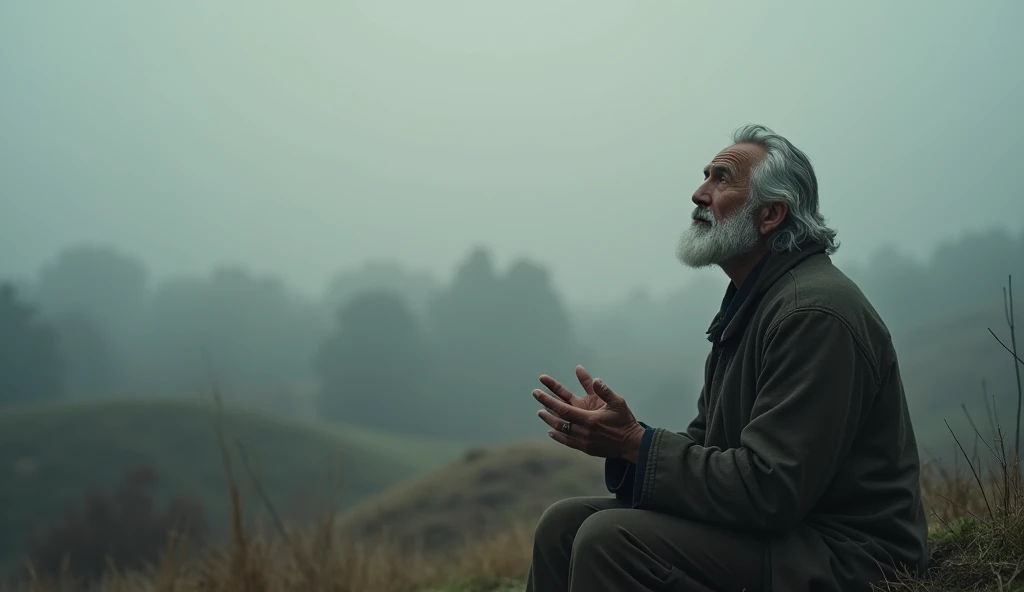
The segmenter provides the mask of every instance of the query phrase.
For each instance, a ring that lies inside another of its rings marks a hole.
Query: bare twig
[[[214,428],[224,467],[228,491],[230,507],[231,534],[234,549],[230,556],[230,570],[233,580],[237,582],[246,590],[251,589],[249,578],[250,552],[242,515],[241,498],[237,482],[234,476],[225,434],[223,402],[219,386],[209,360],[208,352],[204,352],[204,358],[210,379],[212,397],[215,405]]]
[[[974,422],[967,408],[966,404],[961,403],[961,407],[974,433],[974,441],[972,449],[972,458],[979,464],[979,469],[983,474],[982,464],[978,455],[978,441],[983,438],[981,433]]]
[[[997,459],[1000,467],[1003,485],[1002,491],[1003,495],[1003,507],[1008,509],[1011,497],[1010,480],[1007,457],[1005,451],[1005,437],[1000,425],[999,427],[997,423],[999,443],[1001,454]]]
[[[994,402],[994,398],[991,406],[989,403],[986,380],[983,378],[981,382],[981,387],[985,408],[989,423],[990,434],[993,439],[996,437],[996,420],[993,412]]]
[[[233,474],[230,455],[225,439],[223,404],[218,385],[214,380],[212,393],[216,407],[215,424],[215,429],[218,442],[226,475],[231,513],[231,529],[236,552],[232,555],[232,570],[238,581],[245,582],[248,563],[248,548],[241,511],[241,502],[238,486]]]
[[[1017,353],[1017,347],[1016,343],[1012,283],[1012,274],[1008,278],[1008,284],[1006,301],[1008,302],[1008,324],[1010,332],[1012,349],[1011,353],[1017,362],[1023,363]],[[1016,362],[1014,365],[1018,395],[1017,422],[1017,443],[1015,464],[1019,464],[1020,460],[1019,437],[1020,429],[1022,400],[1024,400],[1024,390],[1022,386],[1020,372],[1020,367]]]
[[[934,510],[932,510],[933,517],[937,519],[942,525],[944,529],[948,531],[950,528],[950,524],[940,515]],[[937,494],[941,497],[943,495]]]
[[[235,443],[240,455],[243,466],[250,478],[257,493],[261,498],[277,529],[279,534],[290,547],[291,541],[287,533],[282,520],[258,476],[252,469],[247,456],[244,446],[240,441],[236,439]]]
[[[962,408],[971,426],[974,430],[976,435],[975,446],[976,446],[979,439],[994,457],[998,460],[999,456],[997,452],[993,448],[986,440],[978,429],[969,413],[965,404],[962,404]],[[980,459],[978,459],[979,465],[979,471],[981,468]],[[977,459],[977,452],[974,453]],[[994,427],[992,431],[995,431]]]
[[[979,516],[965,506],[940,493],[936,493],[936,495],[963,512],[986,526],[991,526],[990,522]]]
[[[1020,430],[1022,406],[1024,402],[1024,388],[1021,381],[1020,370],[1020,365],[1024,363],[1017,351],[1015,331],[1015,326],[1012,285],[1012,274],[1008,279],[1008,286],[1003,289],[1005,318],[1010,332],[1010,342],[1009,346],[1000,339],[991,328],[987,328],[989,332],[997,342],[1013,357],[1017,388],[1017,408],[1015,442],[1014,452],[1015,452],[1014,464],[1019,466],[1021,458],[1020,449]]]
[[[995,515],[993,511],[983,484],[972,462],[964,450],[962,445],[949,425],[947,421],[943,420],[949,430],[961,452],[967,460],[972,472],[979,487],[982,496],[989,513],[990,518],[994,519]]]
[[[990,327],[989,331],[1000,345],[1015,358],[1018,364],[1024,364],[1024,362],[1014,350],[1014,349],[1007,345],[995,335],[995,334]],[[1019,369],[1018,372],[1019,375]]]

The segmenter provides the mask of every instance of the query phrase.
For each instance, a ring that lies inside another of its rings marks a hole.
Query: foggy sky
[[[0,5],[0,275],[28,275],[65,245],[85,241],[111,244],[143,258],[155,274],[204,273],[219,262],[242,262],[257,271],[279,273],[303,290],[317,294],[332,273],[371,258],[394,257],[445,278],[475,244],[492,248],[500,264],[525,254],[549,266],[562,293],[577,303],[613,300],[641,285],[660,293],[685,281],[688,274],[673,255],[704,165],[742,123],[769,124],[811,154],[819,175],[823,211],[840,233],[839,261],[865,259],[886,241],[919,255],[964,231],[1024,225],[1024,184],[1020,171],[1024,132],[1023,1],[948,1],[819,3],[557,1],[272,2],[263,0],[140,2],[134,0],[49,3],[9,0]]]

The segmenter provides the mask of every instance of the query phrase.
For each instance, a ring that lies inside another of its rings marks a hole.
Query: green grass
[[[222,526],[228,509],[224,472],[216,439],[213,402],[136,399],[65,403],[11,408],[0,411],[0,563],[16,557],[31,527],[59,517],[63,507],[81,500],[86,488],[93,485],[108,488],[119,483],[126,469],[143,464],[153,465],[160,474],[160,497],[180,493],[197,496],[215,526]],[[225,432],[234,457],[238,457],[235,440],[240,441],[255,472],[282,515],[300,520],[333,508],[344,509],[413,476],[446,463],[461,454],[461,445],[380,433],[352,427],[277,418],[261,412],[227,408],[225,412]],[[242,465],[235,467],[251,515],[259,516],[264,510]],[[335,500],[328,499],[332,490],[340,493]]]

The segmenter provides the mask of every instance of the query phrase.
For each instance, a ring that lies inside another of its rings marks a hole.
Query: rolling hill
[[[355,506],[342,516],[340,523],[343,534],[366,540],[383,539],[403,546],[444,550],[487,537],[523,523],[533,524],[546,507],[561,498],[580,495],[608,495],[604,485],[602,461],[546,440],[470,450],[459,460],[399,484]]]
[[[196,496],[216,529],[223,525],[228,505],[225,476],[214,428],[214,406],[200,401],[136,399],[62,403],[0,410],[0,564],[15,558],[31,530],[59,517],[64,507],[80,501],[88,487],[110,488],[120,482],[125,471],[144,464],[155,468],[159,476],[158,496],[163,499],[174,493]],[[240,461],[235,441],[240,442],[259,480],[285,519],[302,520],[333,508],[343,510],[380,491],[459,456],[460,445],[379,433],[371,430],[275,418],[264,413],[228,407],[224,415],[225,436],[234,457],[233,468],[249,513],[257,516],[264,510]],[[332,490],[340,493],[336,500],[328,501]]]

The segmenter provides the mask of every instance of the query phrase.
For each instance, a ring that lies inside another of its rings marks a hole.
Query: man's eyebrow
[[[732,168],[728,165],[724,164],[712,164],[704,168],[704,174],[706,178],[709,174],[709,170],[713,170],[725,176],[732,176],[734,172]]]

